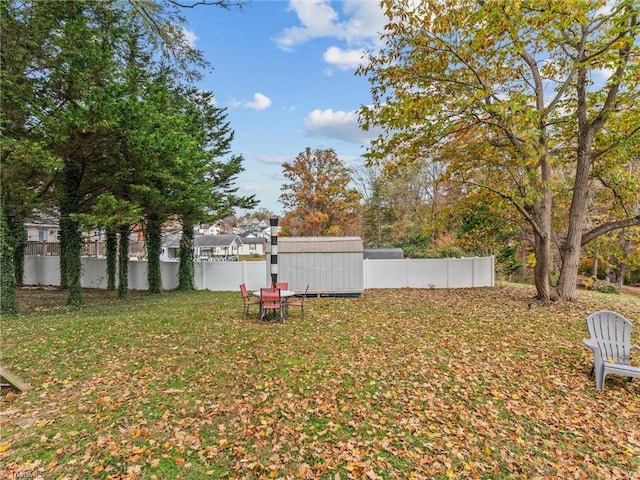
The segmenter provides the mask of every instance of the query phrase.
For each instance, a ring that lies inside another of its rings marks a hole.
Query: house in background
[[[265,257],[270,237],[269,228],[266,222],[253,219],[242,224],[251,230],[238,234],[219,234],[229,225],[223,221],[198,226],[194,240],[195,260],[230,261],[239,260],[240,255],[249,260]],[[26,255],[39,256],[59,256],[59,219],[41,214],[35,214],[23,224],[28,241]],[[180,230],[181,226],[172,221],[163,226],[163,237],[160,257],[162,261],[178,261],[182,234]],[[106,240],[105,231],[93,230],[88,233],[83,233],[83,256],[104,257]],[[129,259],[142,260],[147,258],[146,247],[142,223],[132,226],[129,241]]]
[[[238,235],[232,234],[224,235],[196,235],[194,243],[195,258],[199,260],[214,260],[233,261],[238,259],[239,251],[242,245],[242,241]]]
[[[179,261],[179,253],[180,245],[181,233],[172,233],[170,234],[163,235],[163,238],[160,257],[161,261]]]
[[[38,215],[34,215],[30,218],[26,219],[24,223],[24,227],[26,232],[28,242],[55,243],[59,243],[59,232],[60,230],[58,218],[49,217],[43,214]]]
[[[196,233],[203,235],[219,235],[222,230],[219,224],[213,223],[203,223],[198,226]]]
[[[242,242],[239,252],[239,256],[247,256],[254,257],[258,256],[264,258],[266,254],[268,243],[269,243],[267,238],[248,233],[238,235]]]
[[[194,242],[194,255],[196,260],[215,261],[234,261],[238,260],[239,252],[243,244],[239,236],[231,233],[226,235],[195,235]],[[163,242],[161,252],[161,260],[166,261],[178,261],[180,248],[181,233],[168,234],[163,237]]]
[[[259,220],[255,218],[251,217],[243,220],[238,224],[234,230],[236,234],[250,233],[256,236],[262,236],[269,231],[269,224],[264,220]]]
[[[25,253],[28,256],[59,256],[59,233],[60,229],[58,219],[42,214],[35,213],[23,223],[27,241]]]

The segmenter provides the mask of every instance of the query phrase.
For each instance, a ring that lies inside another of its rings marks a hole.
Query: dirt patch
[[[640,286],[636,285],[628,286],[630,285],[625,285],[621,288],[620,293],[636,296],[640,296]],[[585,290],[584,283],[590,277],[584,276],[579,276],[577,281],[577,285],[578,289]]]
[[[18,300],[20,312],[27,313],[46,311],[64,307],[67,305],[68,290],[57,287],[24,287],[18,291]],[[90,304],[96,302],[100,302],[117,299],[117,292],[103,289],[83,289],[82,293],[84,304]],[[147,292],[129,291],[132,297],[145,294]]]
[[[623,286],[621,290],[622,293],[631,295],[640,296],[640,286]]]

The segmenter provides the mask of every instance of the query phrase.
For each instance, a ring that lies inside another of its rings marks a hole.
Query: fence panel
[[[473,286],[478,287],[495,286],[495,261],[494,257],[479,257],[474,259],[475,264],[474,269],[474,281]]]
[[[440,259],[363,260],[363,277],[364,289],[379,288],[465,288],[494,286],[494,257],[480,257],[476,258]],[[213,262],[198,262],[194,266],[195,272],[194,279],[196,289],[203,289],[215,291],[237,291],[240,283],[246,283],[249,290],[255,290],[268,284],[267,261]],[[24,285],[60,285],[58,256],[26,256],[25,260]],[[82,257],[83,269],[82,286],[86,288],[107,288],[106,259]],[[128,273],[129,288],[133,290],[148,290],[147,262],[130,260]],[[170,290],[178,287],[178,262],[161,262],[161,270],[163,289]],[[341,283],[336,280],[337,292]],[[281,279],[292,283],[293,279]],[[307,267],[315,268],[312,264]]]
[[[368,259],[364,260],[365,289],[370,288],[465,288],[489,286],[494,286],[494,257],[473,258],[427,259],[408,259],[388,260]]]
[[[23,285],[60,285],[59,260],[59,256],[26,256],[25,259],[23,281]]]

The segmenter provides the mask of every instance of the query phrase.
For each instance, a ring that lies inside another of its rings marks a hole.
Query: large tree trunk
[[[107,290],[111,291],[115,290],[117,265],[117,232],[112,226],[106,230],[106,246],[105,248],[106,252],[107,286]]]
[[[82,238],[77,225],[71,218],[68,211],[61,212],[60,227],[60,270],[61,286],[68,289],[67,304],[77,306],[82,303],[82,292],[81,283],[82,267],[81,258]]]
[[[544,236],[534,233],[534,248],[536,259],[536,263],[534,269],[534,279],[538,300],[546,303],[553,299],[550,281],[550,274],[552,266],[552,255],[551,242],[548,235]]]
[[[147,219],[146,230],[146,240],[148,264],[147,271],[147,276],[149,287],[149,292],[154,293],[160,293],[162,290],[162,285],[160,265],[161,243],[161,230],[162,222],[157,214],[150,214]]]
[[[7,233],[12,246],[13,246],[13,261],[16,287],[23,287],[24,268],[25,254],[27,242],[27,237],[24,226],[24,219],[21,214],[15,213],[15,209],[13,209],[13,214],[7,216]]]
[[[556,289],[559,299],[574,301],[577,297],[577,277],[582,245],[582,235],[585,222],[586,208],[590,192],[590,176],[592,164],[592,146],[596,129],[594,125],[589,124],[588,119],[586,89],[587,81],[585,68],[579,69],[577,93],[578,104],[577,108],[578,126],[576,173],[573,185],[573,193],[569,216],[569,222],[566,237],[560,251],[562,261],[560,275]]]
[[[129,239],[129,225],[123,225],[118,228],[119,239],[118,258],[118,297],[121,299],[128,299],[128,283]]]
[[[17,291],[14,264],[14,256],[13,245],[9,236],[7,226],[9,222],[8,219],[7,210],[4,206],[1,211],[0,220],[0,313],[5,314],[12,314],[18,311]]]
[[[194,282],[194,225],[189,221],[184,219],[182,220],[183,228],[180,244],[179,282],[179,290],[190,291],[195,289]]]
[[[534,281],[537,292],[537,299],[545,303],[556,299],[550,281],[553,264],[552,247],[552,211],[553,199],[550,185],[551,169],[546,153],[546,135],[541,135],[539,148],[540,154],[539,160],[541,180],[541,196],[538,202],[529,208],[533,222],[534,240],[534,247],[536,258],[536,264],[534,268]]]
[[[79,198],[79,192],[82,175],[81,169],[74,164],[65,165],[63,176],[64,197],[61,204],[60,221],[60,274],[61,286],[68,288],[67,305],[79,306],[82,302],[82,289],[81,285],[82,267],[81,259],[82,239],[78,224],[71,215],[78,212]]]

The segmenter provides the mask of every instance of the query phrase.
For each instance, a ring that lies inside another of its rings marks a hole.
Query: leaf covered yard
[[[135,296],[128,302],[96,297],[79,310],[47,304],[30,313],[2,319],[2,364],[34,387],[23,394],[4,393],[0,407],[0,478],[17,478],[18,474],[56,478],[126,478],[373,479],[640,478],[640,382],[609,376],[604,392],[597,392],[589,373],[592,356],[580,341],[587,336],[585,318],[592,311],[605,308],[618,311],[636,324],[633,343],[639,343],[640,303],[637,297],[580,292],[578,302],[544,306],[531,301],[536,291],[528,286],[503,285],[492,289],[458,290],[367,290],[361,298],[308,298],[303,322],[294,311],[284,324],[260,323],[253,318],[242,321],[240,293],[204,291]]]

